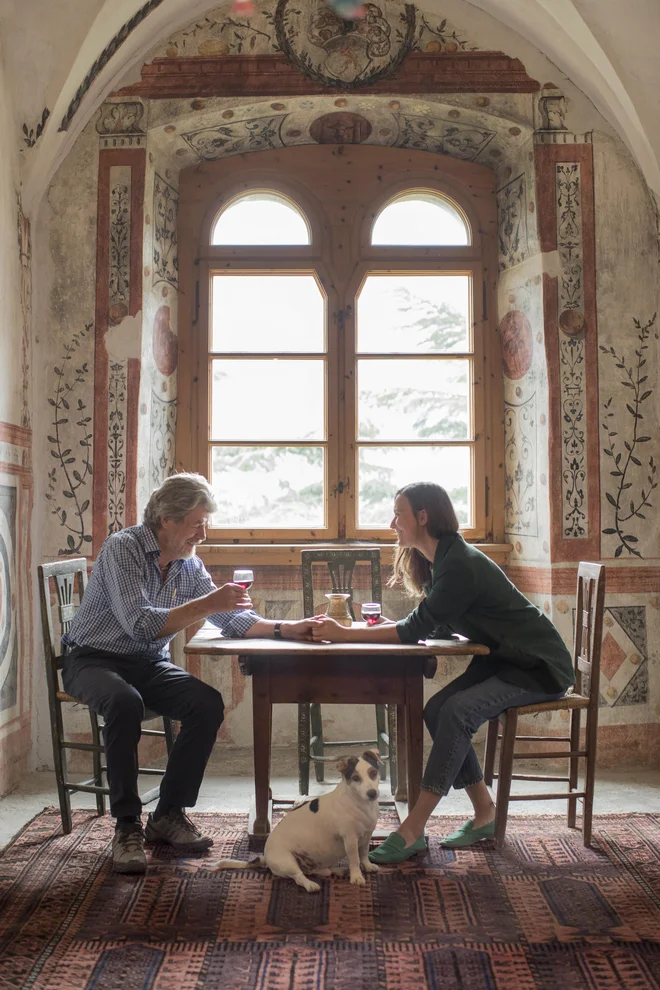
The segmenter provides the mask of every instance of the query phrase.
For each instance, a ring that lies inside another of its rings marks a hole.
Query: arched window
[[[221,212],[213,225],[211,241],[211,245],[262,246],[309,245],[311,242],[308,224],[298,208],[281,194],[269,191],[252,191],[230,202]]]
[[[494,534],[493,483],[502,462],[498,383],[499,344],[488,317],[495,312],[491,275],[497,226],[494,173],[483,165],[450,162],[444,170],[438,155],[359,146],[343,157],[323,146],[260,152],[248,169],[231,157],[208,165],[208,187],[200,192],[200,170],[182,172],[180,208],[181,307],[177,460],[185,468],[201,472],[212,482],[218,505],[209,529],[211,543],[239,545],[329,540],[394,540],[390,525],[395,491],[412,480],[437,481],[450,492],[465,538],[482,541]],[[402,189],[402,168],[417,176]]]
[[[414,190],[397,197],[383,208],[374,222],[371,243],[375,246],[462,246],[471,244],[469,224],[464,214],[452,201],[438,193],[427,190]]]

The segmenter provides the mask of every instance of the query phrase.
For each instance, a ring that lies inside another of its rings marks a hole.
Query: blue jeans
[[[421,789],[443,796],[447,794],[452,786],[457,789],[468,788],[483,779],[483,774],[471,740],[479,727],[509,708],[555,700],[562,697],[565,692],[550,694],[518,687],[490,673],[484,665],[473,663],[466,671],[434,695],[424,708],[424,721],[433,740],[433,745],[423,776]]]

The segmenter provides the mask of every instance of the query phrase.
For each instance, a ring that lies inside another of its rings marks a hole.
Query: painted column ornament
[[[581,193],[581,166],[576,161],[555,164],[555,181],[557,228],[557,246],[560,268],[558,283],[559,341],[559,359],[562,417],[562,489],[564,508],[563,536],[567,539],[581,538],[588,534],[588,497],[586,481],[587,467],[586,434],[587,430],[584,298]]]
[[[542,121],[542,126],[537,129],[541,132],[547,132],[568,131],[565,124],[566,106],[566,102],[563,93],[558,89],[554,87],[544,87],[542,94],[539,100],[539,109]]]

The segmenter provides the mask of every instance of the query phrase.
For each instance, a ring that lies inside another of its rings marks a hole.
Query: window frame
[[[493,313],[497,254],[494,194],[485,212],[490,214],[490,231],[477,195],[471,192],[470,175],[458,179],[455,172],[466,163],[450,160],[449,174],[424,168],[382,184],[346,234],[354,267],[349,278],[344,274],[346,294],[335,288],[337,269],[332,253],[332,233],[327,215],[307,183],[293,181],[285,169],[256,169],[240,178],[226,173],[230,160],[207,164],[206,168],[224,166],[225,175],[195,183],[197,210],[179,212],[182,254],[181,297],[188,293],[192,312],[188,320],[183,306],[180,319],[179,412],[177,428],[177,468],[209,475],[210,449],[209,381],[203,364],[210,366],[210,290],[213,271],[240,273],[295,271],[315,274],[326,293],[326,397],[326,526],[313,529],[210,529],[209,542],[245,545],[367,540],[386,544],[395,541],[393,532],[358,527],[356,493],[358,445],[355,427],[356,390],[349,388],[341,402],[339,383],[356,376],[355,316],[352,301],[368,272],[470,272],[472,276],[473,393],[474,455],[472,462],[473,527],[461,530],[467,540],[503,539],[503,526],[494,521],[503,503],[503,486],[494,462],[503,451],[503,431],[496,426],[501,420],[501,385],[493,371],[498,368],[497,337],[489,323],[489,311]],[[392,201],[416,191],[435,193],[450,201],[468,223],[471,244],[455,246],[394,246],[370,244],[373,222]],[[303,214],[310,231],[311,244],[275,246],[211,245],[211,233],[220,212],[243,194],[262,190],[282,196]],[[207,328],[209,346],[204,346],[203,326]],[[500,507],[496,509],[494,496],[500,495]],[[272,153],[260,152],[256,160]]]

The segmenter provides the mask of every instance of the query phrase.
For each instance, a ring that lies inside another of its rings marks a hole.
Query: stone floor
[[[247,811],[253,793],[252,750],[216,749],[209,764],[196,810]],[[628,812],[660,812],[660,770],[619,771],[603,770],[598,773],[595,800],[595,813]],[[0,800],[0,849],[26,824],[45,807],[58,805],[54,773],[38,771],[28,775],[17,789]],[[272,759],[272,788],[276,797],[295,797],[297,793],[296,754],[294,748],[274,748]],[[565,813],[566,804],[554,801],[528,802],[513,802],[511,814],[548,814]],[[443,814],[467,814],[470,804],[463,792],[452,792],[437,808]],[[73,797],[74,807],[94,807],[94,796],[80,793]],[[518,782],[519,792],[547,791],[549,784]],[[336,772],[330,772],[330,785],[312,785],[312,793],[322,793],[323,789],[333,786],[332,777],[336,781]],[[156,782],[153,777],[143,779],[141,787],[145,790]],[[381,797],[388,797],[389,791],[386,781],[381,788]],[[540,772],[550,772],[546,765]]]

